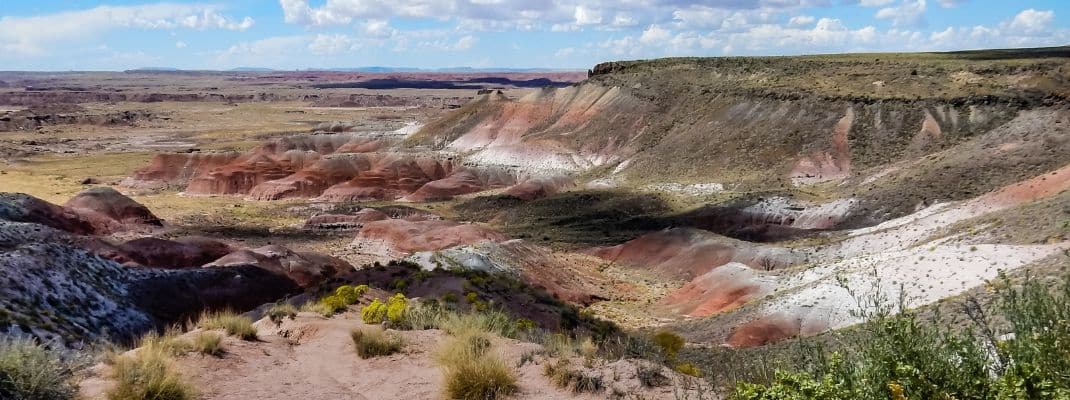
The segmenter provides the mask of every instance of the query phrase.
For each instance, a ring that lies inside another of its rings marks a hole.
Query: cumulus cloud
[[[894,27],[918,27],[924,25],[923,16],[926,10],[927,5],[926,0],[904,0],[899,4],[892,7],[886,7],[879,10],[874,16],[878,19],[882,19],[891,20]]]
[[[426,18],[458,21],[460,25],[468,28],[572,31],[585,26],[608,30],[641,26],[674,19],[677,12],[694,11],[688,15],[688,21],[697,23],[705,10],[713,10],[724,15],[719,18],[731,16],[734,11],[749,13],[768,13],[829,4],[829,0],[640,0],[614,1],[590,0],[328,0],[322,5],[312,6],[308,0],[279,0],[286,22],[309,26],[348,25],[367,19]]]
[[[816,21],[815,17],[804,15],[794,16],[789,20],[789,24],[795,26],[804,26],[812,24]]]
[[[729,28],[725,18],[720,21],[720,27],[696,29],[686,24],[677,24],[672,26],[650,25],[642,32],[602,41],[591,47],[601,58],[643,58],[669,56],[702,55],[800,54],[813,53],[867,51],[932,51],[980,48],[1042,46],[1059,45],[1070,41],[1070,30],[1053,27],[1054,11],[1027,9],[992,26],[972,26],[950,27],[931,32],[897,27],[882,30],[874,26],[850,27],[842,20],[831,18],[808,19],[803,16],[791,17],[786,23],[760,22]]]
[[[71,42],[83,42],[113,30],[126,28],[145,29],[194,29],[198,30],[219,29],[241,31],[251,28],[255,22],[250,16],[236,20],[221,14],[217,8],[205,6],[163,3],[134,6],[100,6],[90,9],[27,17],[7,16],[0,18],[0,49],[9,54],[20,55],[44,55],[50,47]]]
[[[1041,33],[1047,31],[1051,23],[1054,19],[1054,12],[1050,10],[1046,11],[1040,11],[1030,8],[1023,11],[1016,15],[1009,24],[1009,28],[1016,31],[1029,34]]]

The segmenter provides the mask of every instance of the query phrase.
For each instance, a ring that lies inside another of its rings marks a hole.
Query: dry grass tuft
[[[214,356],[221,356],[224,352],[224,348],[222,342],[223,336],[214,332],[202,332],[193,337],[191,344],[192,349],[202,354]]]
[[[364,359],[393,354],[401,350],[404,345],[403,340],[395,334],[388,333],[381,329],[373,328],[362,329],[354,330],[351,334],[356,350],[359,356]]]
[[[196,390],[184,380],[175,367],[174,362],[169,353],[162,348],[144,347],[131,354],[124,355],[116,358],[112,370],[111,377],[115,382],[115,387],[107,392],[107,399],[112,400],[191,400],[197,397]]]
[[[518,390],[516,372],[506,364],[502,356],[492,349],[492,344],[486,333],[468,331],[447,340],[441,347],[436,355],[436,360],[443,370],[446,381],[445,390],[445,397],[458,400],[476,400],[499,399],[514,393]]]
[[[226,331],[228,335],[234,336],[249,341],[253,341],[257,340],[257,329],[253,326],[253,322],[250,318],[239,315],[231,311],[223,311],[219,312],[202,314],[198,326],[203,329],[209,330],[222,329]]]

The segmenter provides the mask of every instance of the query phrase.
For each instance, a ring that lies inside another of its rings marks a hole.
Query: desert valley
[[[0,397],[7,399],[374,399],[401,398],[633,399],[1060,398],[1070,393],[1066,275],[1070,259],[1070,47],[935,53],[870,53],[783,57],[674,58],[601,63],[585,71],[426,72],[252,71],[0,72],[0,349]]]

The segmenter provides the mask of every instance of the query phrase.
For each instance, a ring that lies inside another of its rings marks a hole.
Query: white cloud
[[[903,0],[899,5],[880,9],[874,16],[878,19],[887,19],[892,21],[892,26],[901,28],[904,27],[916,27],[924,25],[923,16],[926,10],[926,0]]]
[[[307,45],[312,54],[319,55],[334,55],[342,53],[350,52],[358,47],[350,37],[342,34],[335,34],[331,35],[319,34]]]
[[[1050,10],[1046,11],[1039,11],[1031,8],[1022,11],[1013,18],[1009,24],[1011,30],[1028,34],[1032,34],[1041,33],[1049,29],[1050,24],[1054,19],[1054,12]]]
[[[859,5],[865,7],[882,7],[894,3],[895,0],[860,0]]]
[[[321,5],[311,6],[309,0],[279,0],[286,22],[309,26],[347,25],[370,19],[419,18],[458,22],[458,26],[472,30],[502,30],[506,29],[567,31],[575,29],[569,26],[590,26],[606,30],[641,26],[678,19],[677,12],[686,17],[692,23],[701,23],[701,13],[706,9],[720,15],[716,23],[735,12],[745,13],[749,19],[754,14],[770,14],[807,7],[828,5],[830,0],[628,0],[617,1],[597,0],[337,0],[328,0]]]
[[[803,26],[812,24],[816,21],[815,17],[804,15],[794,16],[789,20],[789,24],[795,26]]]
[[[187,43],[186,43],[183,41],[178,41],[175,43],[175,47],[179,49],[182,49],[188,47]]]
[[[957,6],[963,3],[967,0],[938,0],[938,2],[942,8],[952,8]]]
[[[662,42],[668,39],[672,36],[670,31],[656,25],[652,25],[642,32],[639,41],[643,44],[654,44]]]
[[[593,10],[582,5],[575,7],[574,17],[576,25],[592,25],[601,24],[602,20],[602,16],[600,12],[596,10]]]
[[[28,56],[39,56],[47,54],[49,49],[59,45],[83,43],[110,31],[120,29],[188,29],[205,30],[210,29],[245,30],[254,25],[255,21],[249,16],[237,21],[221,14],[213,7],[179,4],[161,3],[135,6],[100,6],[90,9],[27,17],[7,16],[0,18],[0,49],[8,54]]]
[[[452,47],[453,50],[467,50],[473,48],[478,42],[478,38],[470,35],[459,38],[456,43]]]

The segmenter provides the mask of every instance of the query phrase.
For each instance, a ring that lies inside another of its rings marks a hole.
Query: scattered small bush
[[[694,364],[685,362],[686,363],[680,363],[676,365],[675,370],[680,373],[694,377],[702,377],[702,373],[700,369],[696,366]]]
[[[224,351],[222,343],[222,336],[214,332],[201,332],[194,336],[191,342],[192,348],[194,350],[205,355],[218,356],[222,355]]]
[[[492,351],[489,339],[486,338],[484,333],[467,331],[462,334],[448,339],[442,346],[436,356],[436,360],[443,370],[446,381],[445,396],[450,399],[465,400],[482,400],[503,398],[518,391],[516,374],[505,362],[501,356]]]
[[[360,329],[352,331],[351,336],[355,346],[357,354],[364,359],[393,354],[401,350],[404,344],[402,340],[399,336],[385,332],[381,329]]]
[[[387,305],[377,299],[368,305],[363,307],[361,311],[361,317],[363,322],[369,324],[380,324],[387,318]]]
[[[400,293],[396,293],[386,302],[386,316],[389,321],[394,324],[401,323],[406,318],[406,314],[408,307],[408,301],[404,294]]]
[[[660,331],[652,337],[653,342],[660,348],[661,353],[666,359],[671,361],[676,359],[679,352],[683,347],[685,342],[682,337],[670,331]]]
[[[112,400],[191,400],[197,397],[194,388],[186,382],[177,371],[171,358],[167,353],[157,348],[146,347],[137,350],[133,353],[121,356],[116,359],[112,369],[111,377],[115,382],[115,386],[107,392],[107,399]]]
[[[561,388],[568,388],[577,393],[582,393],[587,392],[594,393],[603,391],[605,386],[603,377],[592,372],[580,370],[573,367],[567,358],[560,358],[555,363],[546,363],[543,373],[553,384]]]
[[[342,285],[336,289],[334,295],[338,297],[344,303],[348,305],[356,304],[359,300],[370,288],[366,285],[353,286],[347,285]]]
[[[176,327],[169,328],[163,335],[154,332],[150,332],[144,335],[139,341],[138,347],[154,349],[169,355],[182,355],[192,350],[192,343],[180,336],[182,333],[180,329]]]
[[[198,326],[203,329],[209,330],[222,329],[226,331],[228,335],[234,336],[244,340],[251,341],[257,340],[257,329],[253,326],[253,322],[250,318],[239,315],[231,311],[223,311],[214,313],[206,313],[201,316]]]
[[[529,319],[521,318],[516,321],[516,330],[524,332],[529,332],[535,330],[537,326],[536,326],[535,322]]]
[[[499,310],[490,310],[482,312],[473,312],[461,314],[449,314],[443,321],[440,328],[452,335],[457,335],[466,331],[480,331],[493,333],[503,337],[515,338],[518,336],[517,325],[509,315]]]
[[[285,302],[277,302],[268,308],[265,313],[271,321],[277,325],[281,324],[284,319],[295,319],[298,312],[297,308],[292,304]]]
[[[74,374],[86,366],[82,361],[60,351],[49,349],[32,339],[26,338],[0,337],[0,399],[34,399],[63,400],[76,398],[78,388],[73,380]]]
[[[416,305],[409,306],[405,313],[405,317],[401,323],[392,324],[391,328],[410,330],[422,330],[439,328],[445,315],[444,310],[432,303],[424,303]]]

